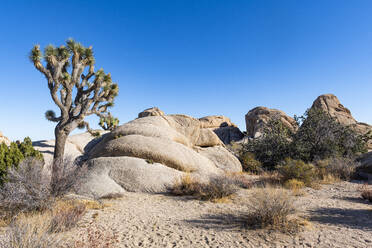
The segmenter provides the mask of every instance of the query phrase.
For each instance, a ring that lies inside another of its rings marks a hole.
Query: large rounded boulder
[[[238,159],[225,148],[223,143],[212,129],[200,120],[186,115],[160,115],[139,118],[129,122],[104,135],[86,150],[86,157],[89,170],[87,175],[82,179],[80,188],[77,193],[87,195],[103,196],[110,193],[120,193],[120,188],[124,191],[159,192],[165,192],[174,182],[187,173],[204,179],[214,175],[229,172],[242,172],[242,167]],[[103,189],[96,189],[107,180],[107,187]]]
[[[282,122],[284,126],[288,127],[292,131],[296,131],[298,127],[296,121],[281,110],[266,108],[268,107],[256,107],[248,112],[245,116],[247,134],[249,137],[256,138],[262,135],[265,131],[265,129],[270,120],[278,120]]]

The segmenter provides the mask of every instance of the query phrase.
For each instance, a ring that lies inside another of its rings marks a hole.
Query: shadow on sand
[[[357,229],[368,231],[372,231],[372,209],[352,209],[330,208],[320,208],[309,212],[311,213],[310,220],[316,222],[324,224],[339,225],[344,226],[348,228]]]
[[[205,215],[198,219],[188,220],[186,220],[186,222],[193,225],[198,228],[220,230],[239,231],[243,229],[247,229],[251,228],[247,224],[247,215],[243,213],[239,214],[230,214],[222,213],[220,214],[209,214]]]

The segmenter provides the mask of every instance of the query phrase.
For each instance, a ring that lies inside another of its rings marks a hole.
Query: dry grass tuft
[[[260,174],[260,183],[264,185],[281,185],[283,180],[282,181],[282,176],[280,175],[278,171],[264,171],[264,172]]]
[[[286,181],[283,186],[287,189],[292,191],[292,194],[295,196],[303,196],[304,194],[304,192],[302,190],[305,186],[304,182],[300,181],[296,179],[291,179],[287,181]]]
[[[180,181],[176,182],[174,186],[170,190],[171,194],[176,195],[189,195],[201,200],[207,200],[214,201],[218,199],[222,199],[230,196],[237,192],[238,188],[235,182],[226,176],[217,176],[210,178],[209,183],[202,183],[191,178],[189,174],[185,175],[187,176],[182,177]]]
[[[35,214],[20,214],[17,218],[13,220],[5,234],[4,240],[0,241],[0,247],[9,248],[40,248],[61,247],[62,243],[66,241],[66,237],[63,238],[59,235],[54,233],[50,233],[50,228],[51,218],[52,218],[50,214],[43,214],[37,213]]]
[[[287,233],[295,233],[299,231],[301,226],[302,222],[297,219],[292,217],[297,211],[292,195],[287,190],[280,188],[267,187],[263,188],[256,189],[256,190],[250,200],[249,205],[252,211],[249,215],[248,219],[248,223],[250,226],[262,228],[268,228],[279,231]]]
[[[60,201],[56,204],[52,210],[52,216],[50,226],[50,232],[61,232],[69,230],[77,225],[78,221],[82,218],[86,210],[86,205],[78,201],[71,200],[69,201]]]
[[[124,196],[124,194],[120,193],[110,193],[112,194],[108,194],[100,198],[101,199],[108,199],[110,200],[123,198]]]

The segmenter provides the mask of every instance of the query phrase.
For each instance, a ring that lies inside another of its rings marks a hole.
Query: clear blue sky
[[[33,140],[53,138],[54,123],[44,120],[44,112],[49,109],[57,110],[50,97],[45,79],[28,60],[28,53],[34,44],[39,44],[43,47],[50,43],[60,46],[69,36],[94,49],[98,68],[103,67],[119,85],[120,92],[112,111],[123,123],[135,118],[139,112],[148,107],[157,106],[167,113],[182,113],[197,117],[208,115],[225,115],[245,130],[244,115],[252,108],[261,105],[282,110],[291,115],[303,113],[317,96],[324,93],[335,93],[342,103],[350,109],[357,120],[372,123],[372,1],[326,0],[298,1],[240,0],[185,0],[79,1],[75,0],[53,1],[1,1],[0,20],[0,102],[0,130],[11,139],[19,139],[29,135]]]

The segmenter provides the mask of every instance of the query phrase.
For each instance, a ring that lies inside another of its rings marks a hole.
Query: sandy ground
[[[165,195],[155,195],[139,193],[127,193],[123,198],[109,201],[110,206],[102,210],[90,210],[76,228],[69,232],[74,236],[86,234],[86,226],[90,223],[101,226],[109,233],[117,233],[119,241],[118,245],[112,247],[343,247],[372,247],[372,205],[362,200],[358,191],[360,184],[344,182],[331,185],[323,185],[321,190],[305,188],[305,195],[296,197],[298,206],[301,210],[299,214],[308,218],[311,224],[302,232],[293,236],[265,230],[249,230],[244,220],[244,213],[247,211],[244,202],[249,199],[251,190],[242,190],[231,203],[215,203],[193,200],[187,197],[177,197]]]

